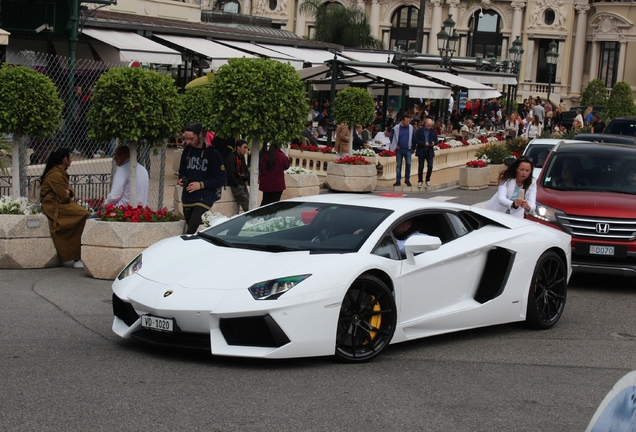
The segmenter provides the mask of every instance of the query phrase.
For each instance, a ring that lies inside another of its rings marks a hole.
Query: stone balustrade
[[[336,154],[330,153],[313,152],[290,149],[287,152],[290,162],[290,167],[302,168],[313,171],[323,182],[327,174],[327,170],[328,164],[336,158]]]

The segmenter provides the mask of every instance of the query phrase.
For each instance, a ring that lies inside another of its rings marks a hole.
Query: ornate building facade
[[[567,105],[578,105],[582,91],[591,79],[600,78],[610,90],[617,81],[627,81],[636,91],[636,3],[629,0],[594,2],[575,0],[484,0],[480,1],[440,0],[427,0],[425,4],[423,54],[438,55],[437,35],[449,13],[456,24],[455,28],[460,38],[456,55],[464,58],[487,57],[490,52],[501,62],[509,57],[508,50],[517,37],[521,39],[524,52],[519,73],[519,98],[530,96],[547,96],[548,80],[552,85],[552,100],[564,99]],[[375,36],[382,41],[385,49],[415,50],[420,2],[411,0],[332,0],[346,6],[357,6],[365,10]],[[299,7],[304,0],[238,0],[242,12],[271,18],[275,22],[303,37],[311,37],[314,27],[314,20],[309,14],[300,12]],[[547,65],[546,54],[552,41],[557,43],[558,60],[551,76]]]

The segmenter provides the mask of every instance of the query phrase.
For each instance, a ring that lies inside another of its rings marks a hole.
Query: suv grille
[[[597,239],[626,241],[636,238],[636,220],[599,218],[581,216],[557,215],[558,221],[569,234],[576,237],[597,238]]]

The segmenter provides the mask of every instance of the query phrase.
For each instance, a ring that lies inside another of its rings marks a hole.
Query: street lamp
[[[548,85],[547,100],[550,101],[550,97],[552,88],[552,76],[554,72],[556,64],[557,64],[559,55],[557,51],[556,51],[558,44],[553,40],[549,45],[549,49],[546,55],[546,60],[548,64]]]
[[[444,22],[443,27],[437,35],[438,49],[440,53],[441,61],[440,66],[447,68],[451,68],[451,60],[456,50],[457,43],[459,39],[459,36],[454,28],[456,23],[452,20],[452,16],[450,13],[448,17]]]

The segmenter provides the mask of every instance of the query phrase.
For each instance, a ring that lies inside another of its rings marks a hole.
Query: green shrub
[[[599,79],[594,79],[589,82],[584,91],[582,95],[581,105],[586,106],[606,106],[607,102],[607,89],[604,82]]]
[[[636,107],[634,104],[633,92],[630,86],[627,82],[622,81],[615,84],[608,99],[607,108],[603,113],[605,120],[610,120],[617,117],[626,116],[632,116],[636,115]]]
[[[372,121],[374,117],[374,103],[373,96],[365,89],[353,87],[348,87],[338,92],[332,106],[335,122],[338,123],[346,123],[350,125],[361,124],[366,124]]]
[[[505,145],[502,145],[493,143],[489,143],[482,146],[477,150],[476,155],[477,158],[482,159],[487,158],[490,164],[499,164],[503,163],[504,159],[510,156],[512,154]]]

